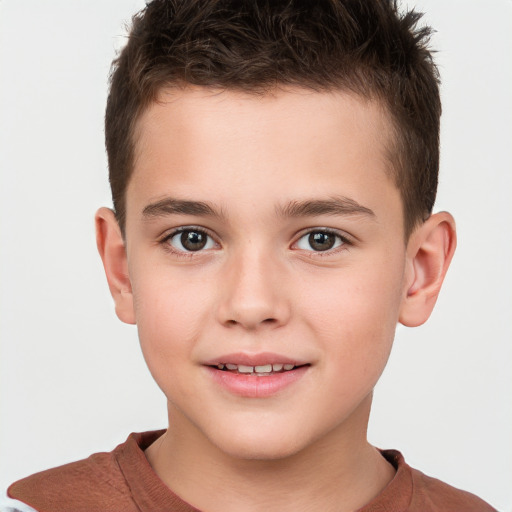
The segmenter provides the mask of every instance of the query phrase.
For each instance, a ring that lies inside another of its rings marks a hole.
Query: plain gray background
[[[110,204],[102,126],[110,61],[125,39],[123,25],[144,3],[134,0],[0,0],[0,358],[0,486],[33,472],[113,448],[131,432],[159,428],[166,424],[165,400],[150,377],[140,353],[135,328],[121,324],[115,316],[94,239],[93,215],[97,207]],[[369,438],[377,446],[402,450],[411,466],[477,494],[501,510],[512,510],[512,269],[512,96],[512,2],[508,0],[424,0],[413,3],[427,13],[424,19],[438,30],[433,40],[443,81],[442,164],[437,209],[449,209],[458,222],[459,246],[435,312],[427,325],[414,329],[399,328],[392,358],[376,391]]]

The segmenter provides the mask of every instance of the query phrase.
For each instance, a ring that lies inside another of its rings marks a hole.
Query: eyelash
[[[305,249],[297,248],[298,250],[302,250],[309,253],[311,257],[326,257],[347,249],[350,246],[354,243],[346,236],[335,230],[327,228],[313,228],[302,232],[292,246],[296,246],[303,238],[319,233],[332,236],[336,239],[335,243],[339,243],[335,247],[324,250],[315,251],[313,248],[309,249]]]
[[[301,250],[310,253],[312,257],[324,257],[339,252],[354,244],[349,238],[332,229],[326,228],[313,228],[302,232],[292,245],[292,250],[303,238],[319,233],[335,237],[337,245],[335,247],[324,250],[304,249],[297,247],[297,250]],[[165,249],[178,257],[189,258],[193,257],[197,253],[201,253],[213,247],[201,248],[196,251],[190,250],[183,250],[177,249],[171,245],[170,241],[178,235],[188,232],[201,234],[207,237],[206,244],[213,242],[217,246],[219,245],[211,234],[204,228],[193,226],[185,226],[175,229],[164,236],[159,242]]]
[[[218,244],[210,233],[203,228],[194,226],[182,226],[165,235],[159,242],[167,251],[178,257],[191,258],[197,253],[203,252],[206,249],[202,248],[196,251],[190,250],[181,250],[174,247],[170,243],[172,239],[178,235],[189,232],[193,233],[197,233],[207,237],[207,244],[211,242],[218,246]]]

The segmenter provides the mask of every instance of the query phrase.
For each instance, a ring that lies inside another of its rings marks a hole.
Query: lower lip
[[[244,374],[228,371],[219,370],[209,366],[205,367],[213,379],[225,389],[232,393],[243,397],[252,398],[265,398],[276,394],[296,382],[303,377],[310,367],[307,365],[288,371],[280,372],[265,376],[259,376],[252,374]]]

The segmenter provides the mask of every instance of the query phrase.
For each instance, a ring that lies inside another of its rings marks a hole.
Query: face
[[[166,93],[144,113],[138,125],[134,173],[128,186],[126,232],[128,271],[141,346],[150,371],[168,399],[171,426],[196,437],[196,441],[241,458],[281,458],[302,451],[333,437],[353,441],[364,435],[372,390],[387,362],[404,294],[405,245],[400,194],[389,177],[389,162],[386,157],[388,121],[380,106],[343,93],[322,93],[293,89],[261,97],[198,88]]]

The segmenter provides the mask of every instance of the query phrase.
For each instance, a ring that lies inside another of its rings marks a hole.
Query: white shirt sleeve
[[[0,512],[38,512],[28,505],[18,500],[8,497],[6,490],[0,494]]]

